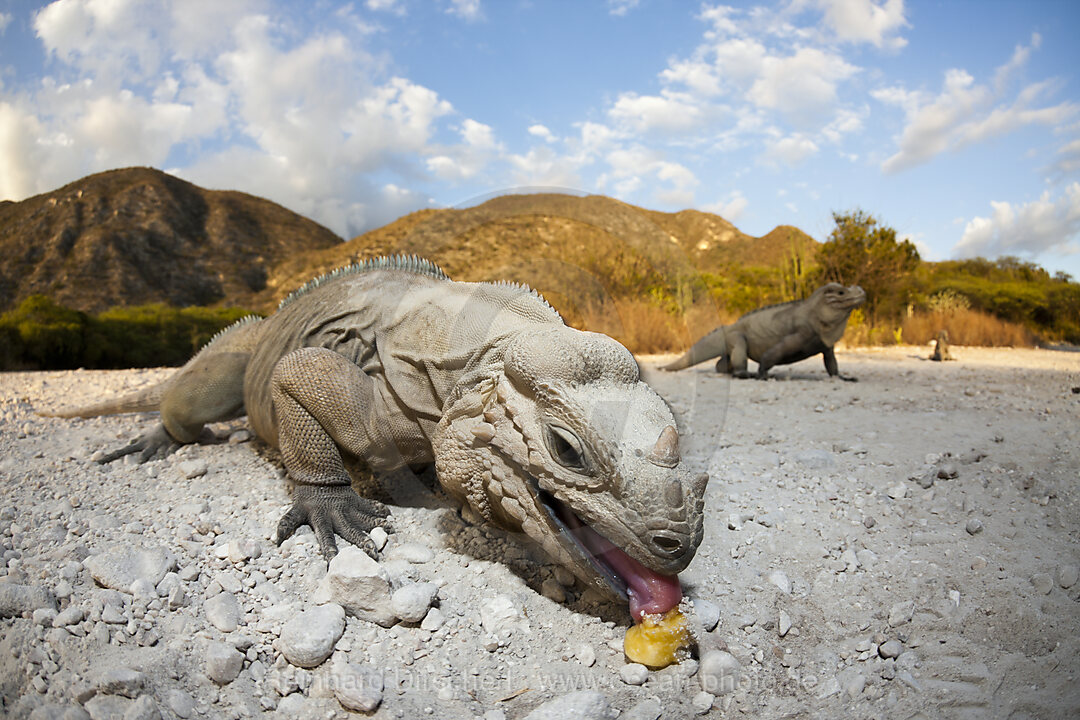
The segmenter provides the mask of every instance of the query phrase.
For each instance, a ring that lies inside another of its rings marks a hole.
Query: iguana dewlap
[[[441,485],[487,520],[510,531],[522,531],[586,582],[628,599],[633,617],[666,612],[682,598],[677,574],[689,564],[701,542],[706,475],[692,477],[680,457],[676,422],[664,401],[640,379],[637,365],[628,350],[607,336],[570,329],[541,297],[526,287],[503,283],[455,283],[428,261],[402,257],[372,260],[320,277],[284,300],[276,313],[265,319],[248,318],[226,329],[162,385],[134,395],[56,414],[68,417],[160,409],[161,425],[103,458],[102,463],[136,452],[141,460],[196,439],[205,424],[246,414],[257,436],[279,449],[294,486],[292,507],[278,524],[278,543],[302,524],[310,524],[326,558],[336,553],[334,533],[374,554],[367,531],[387,521],[387,507],[355,493],[342,454],[361,457],[376,471],[433,462]]]
[[[822,353],[828,376],[851,380],[840,375],[833,347],[842,338],[850,313],[865,302],[867,294],[858,286],[845,287],[837,283],[829,283],[815,290],[807,299],[764,307],[741,316],[735,323],[717,328],[700,339],[684,354],[661,369],[680,370],[719,356],[715,371],[748,378],[747,359],[758,362],[757,377],[764,378],[772,367],[779,364],[791,364]]]

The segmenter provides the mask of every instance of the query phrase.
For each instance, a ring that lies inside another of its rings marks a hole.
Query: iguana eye
[[[561,465],[570,469],[582,470],[585,466],[582,448],[580,440],[569,430],[560,426],[550,425],[547,429],[547,436],[549,449],[554,459]]]

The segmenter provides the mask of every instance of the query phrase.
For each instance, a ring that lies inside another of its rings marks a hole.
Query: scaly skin
[[[830,283],[814,291],[808,299],[770,306],[745,314],[733,324],[717,328],[699,340],[683,355],[661,369],[673,371],[683,369],[719,356],[715,371],[741,377],[750,377],[747,367],[748,358],[758,363],[757,377],[763,380],[774,365],[794,363],[821,353],[829,376],[847,380],[855,379],[840,375],[833,348],[842,336],[850,313],[865,302],[865,292],[858,286],[845,287],[837,283]]]
[[[433,462],[443,487],[490,522],[528,535],[585,581],[616,595],[624,591],[561,524],[583,522],[650,571],[669,577],[687,567],[701,541],[706,475],[692,478],[680,458],[674,417],[662,399],[639,378],[637,366],[628,350],[606,336],[570,329],[544,300],[526,287],[502,283],[454,283],[428,262],[412,258],[382,258],[319,278],[286,300],[271,318],[244,321],[226,330],[161,386],[126,398],[57,413],[65,418],[159,408],[162,423],[123,448],[105,455],[103,462],[137,452],[140,461],[197,438],[204,424],[245,414],[258,437],[279,449],[294,486],[293,505],[278,524],[278,543],[303,524],[311,524],[326,559],[336,554],[335,533],[375,555],[367,530],[387,523],[388,508],[353,492],[341,452],[363,458],[375,472]]]

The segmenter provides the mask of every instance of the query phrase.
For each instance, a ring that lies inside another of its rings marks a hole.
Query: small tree
[[[882,315],[897,317],[908,303],[912,290],[912,276],[920,262],[918,251],[909,240],[897,241],[895,229],[882,224],[873,216],[861,210],[845,213],[833,213],[835,227],[817,254],[819,280],[823,282],[837,282],[847,285],[857,284],[867,292],[867,315],[874,319]]]

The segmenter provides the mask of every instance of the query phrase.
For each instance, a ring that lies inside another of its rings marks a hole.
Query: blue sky
[[[540,186],[606,194],[653,209],[673,211],[691,207],[719,213],[749,234],[762,235],[778,224],[793,224],[824,240],[834,210],[865,209],[917,243],[926,259],[1014,254],[1080,277],[1080,2],[904,2],[900,0],[805,0],[733,5],[655,0],[318,0],[302,3],[255,0],[59,0],[51,4],[0,0],[0,199],[23,199],[96,171],[135,164],[156,166],[207,187],[238,189],[268,197],[349,237],[420,207],[458,205],[491,193]]]

